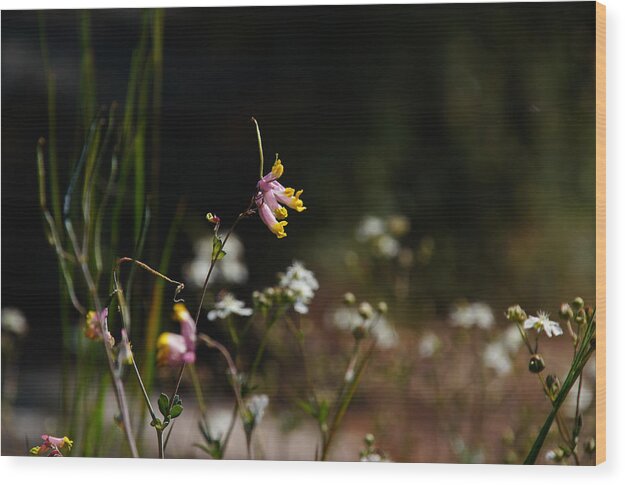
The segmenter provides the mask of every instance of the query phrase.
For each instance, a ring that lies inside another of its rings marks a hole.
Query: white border
[[[625,353],[621,348],[625,343],[625,318],[618,308],[625,290],[625,254],[625,191],[621,186],[625,184],[625,170],[623,163],[625,152],[623,115],[625,106],[619,88],[625,85],[623,62],[625,47],[621,31],[625,14],[625,1],[607,0],[607,44],[607,269],[608,341],[607,348],[608,390],[607,463],[596,468],[483,465],[379,464],[287,462],[226,462],[183,460],[161,462],[157,460],[93,459],[51,460],[9,457],[0,457],[0,473],[4,483],[76,483],[103,484],[152,483],[178,485],[192,483],[224,483],[229,485],[244,480],[253,484],[280,484],[299,485],[337,482],[378,485],[380,481],[390,479],[393,483],[486,485],[497,484],[565,483],[572,485],[591,481],[599,483],[625,483],[625,385],[624,372]],[[200,6],[336,4],[364,4],[391,3],[365,0],[336,2],[323,1],[309,2],[288,1],[230,2],[186,0],[179,5],[171,1],[147,0],[115,1],[95,0],[78,2],[63,0],[53,2],[26,0],[1,0],[1,9],[153,7],[157,6]],[[472,3],[467,1],[430,1],[408,2],[396,0],[392,3]]]

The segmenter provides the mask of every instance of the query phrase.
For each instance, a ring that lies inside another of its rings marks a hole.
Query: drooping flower
[[[125,328],[121,328],[121,341],[117,350],[118,366],[123,364],[130,365],[134,363],[134,359],[130,342]]]
[[[279,287],[289,290],[293,293],[294,306],[294,310],[302,315],[308,313],[308,306],[314,297],[315,291],[319,289],[319,284],[312,271],[306,269],[301,262],[295,261],[292,265],[288,267],[285,273],[280,278]]]
[[[181,334],[177,334],[170,332],[165,332],[160,335],[157,342],[157,363],[160,365],[176,365],[184,363],[195,363],[196,329],[196,323],[184,304],[177,302],[174,306],[174,318],[179,322],[181,330]]]
[[[224,319],[228,318],[231,315],[248,316],[252,315],[253,310],[245,307],[245,303],[235,298],[235,296],[231,293],[223,293],[220,298],[215,304],[213,310],[209,311],[207,316],[209,320]]]
[[[526,319],[523,325],[525,329],[529,329],[533,328],[537,330],[537,332],[544,330],[548,337],[563,335],[563,331],[558,323],[549,319],[549,314],[541,311],[537,311],[537,316],[531,316]]]
[[[45,434],[40,437],[44,442],[39,446],[35,446],[30,449],[30,453],[34,455],[54,457],[63,456],[60,450],[65,448],[70,452],[74,442],[66,436],[59,438]]]
[[[89,339],[98,341],[102,341],[102,326],[104,326],[106,336],[109,341],[111,346],[113,346],[115,342],[114,338],[107,329],[108,308],[104,308],[100,313],[93,311],[89,311],[86,316],[84,331],[84,335]]]
[[[280,159],[277,157],[271,171],[260,179],[257,185],[258,192],[255,199],[259,212],[262,221],[279,239],[287,236],[284,228],[288,224],[285,220],[288,216],[288,212],[287,207],[299,212],[306,210],[300,197],[304,190],[296,190],[290,187],[285,187],[277,181],[284,172],[284,168]]]

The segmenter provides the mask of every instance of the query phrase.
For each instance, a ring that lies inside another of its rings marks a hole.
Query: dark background
[[[417,314],[431,322],[445,319],[454,300],[465,298],[490,303],[499,321],[508,305],[518,302],[532,312],[540,308],[556,313],[559,303],[581,295],[593,304],[595,283],[595,2],[559,3],[166,9],[158,207],[146,249],[146,261],[153,264],[179,200],[186,197],[187,211],[171,264],[170,276],[181,279],[183,264],[192,258],[192,240],[209,231],[203,214],[216,211],[227,224],[246,206],[258,178],[258,152],[250,115],[260,120],[268,167],[277,151],[285,164],[284,183],[303,188],[307,212],[289,217],[288,238],[277,241],[258,220],[245,221],[237,231],[245,245],[250,281],[235,291],[248,302],[252,289],[274,284],[275,274],[297,258],[317,273],[321,289],[310,311],[315,319],[337,304],[345,290],[379,299],[385,288],[363,282],[345,267],[345,252],[356,244],[353,233],[364,215],[405,215],[412,225],[404,243],[415,248],[426,236],[436,242],[431,262],[412,274],[413,286],[406,303],[391,309],[392,320],[401,328],[417,326]],[[46,87],[35,11],[4,11],[2,15],[2,304],[24,311],[31,327],[22,359],[23,369],[37,371],[42,362],[52,369],[60,340],[56,257],[46,242],[38,203],[35,150],[38,137],[47,135]],[[80,56],[78,11],[45,11],[50,62],[57,82],[58,144],[62,191],[82,144],[80,109]],[[99,104],[124,101],[133,46],[139,41],[141,10],[91,10],[91,31]],[[33,388],[25,381],[17,401],[29,403]]]
[[[350,286],[342,271],[335,271],[343,252],[336,246],[347,242],[363,214],[405,214],[412,222],[410,240],[430,236],[436,241],[436,252],[426,274],[428,294],[413,295],[445,313],[454,298],[484,299],[501,311],[511,300],[535,304],[572,298],[572,292],[594,294],[594,8],[593,2],[576,3],[327,7],[168,9],[165,16],[159,227],[164,232],[179,199],[185,194],[192,223],[204,229],[202,217],[209,209],[229,221],[244,207],[257,178],[257,148],[250,115],[260,120],[268,160],[279,151],[286,167],[285,181],[305,189],[306,214],[290,218],[289,237],[276,243],[257,220],[240,226],[254,285],[266,284],[295,256],[317,270],[328,273],[321,286]],[[54,335],[55,255],[44,239],[37,199],[35,141],[47,131],[45,83],[40,52],[36,11],[10,11],[2,13],[2,304],[21,307],[38,332]],[[79,74],[78,12],[49,10],[45,15],[51,65],[57,78],[59,155],[63,188],[82,141],[77,139]],[[124,100],[132,47],[137,43],[140,23],[139,10],[93,10],[91,20],[98,98],[102,105]],[[188,260],[189,247],[183,236],[176,258]]]

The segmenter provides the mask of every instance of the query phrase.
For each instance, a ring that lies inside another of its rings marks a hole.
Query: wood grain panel
[[[606,182],[606,137],[605,133],[606,123],[605,115],[606,91],[606,32],[605,5],[597,2],[596,7],[596,297],[597,315],[596,388],[596,464],[603,463],[606,459],[606,322]]]

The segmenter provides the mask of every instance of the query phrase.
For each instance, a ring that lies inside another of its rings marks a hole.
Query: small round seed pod
[[[530,359],[528,367],[530,372],[537,374],[538,373],[542,372],[545,368],[545,364],[543,359],[541,355],[539,354],[534,354]]]

